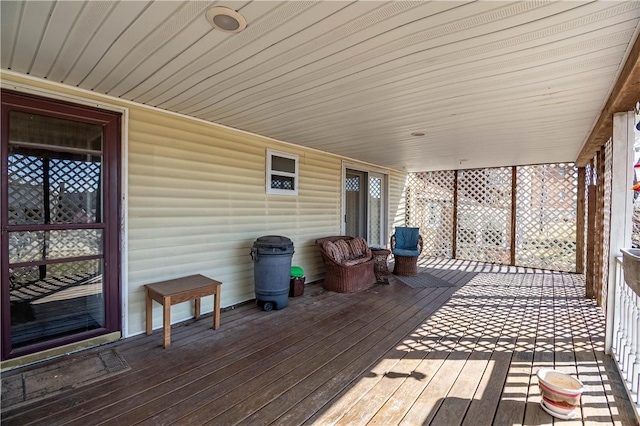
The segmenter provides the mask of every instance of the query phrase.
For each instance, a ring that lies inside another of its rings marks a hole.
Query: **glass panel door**
[[[366,231],[366,227],[367,223],[366,218],[366,191],[367,181],[365,173],[358,171],[350,170],[346,170],[345,189],[345,234],[354,237],[360,237],[367,238]]]
[[[372,246],[384,247],[387,245],[385,228],[387,223],[386,211],[387,207],[385,175],[378,173],[348,169],[345,169],[345,179],[344,234],[354,237],[362,237]]]
[[[3,104],[3,117],[8,117],[8,132],[3,132],[3,185],[7,208],[3,212],[2,308],[9,311],[9,316],[3,315],[3,358],[31,352],[104,332],[120,322],[114,320],[107,308],[108,295],[118,283],[117,274],[105,274],[106,259],[114,256],[112,243],[107,249],[107,239],[113,219],[105,218],[105,130],[102,124],[68,119],[15,110],[6,111]],[[113,196],[117,186],[108,192]]]

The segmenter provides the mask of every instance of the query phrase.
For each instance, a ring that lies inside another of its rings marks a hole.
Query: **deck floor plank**
[[[132,366],[129,371],[16,408],[2,407],[2,425],[186,424],[307,425],[412,425],[593,424],[634,425],[634,415],[612,360],[604,352],[604,319],[601,311],[584,296],[584,278],[578,275],[456,260],[420,259],[420,267],[457,286],[414,289],[391,277],[390,285],[377,285],[356,294],[340,294],[324,291],[319,284],[306,285],[304,296],[290,299],[289,306],[281,311],[263,312],[252,302],[222,312],[221,328],[212,331],[208,317],[173,325],[171,347],[163,350],[161,334],[141,335],[110,344]],[[535,372],[541,367],[554,367],[578,377],[586,386],[576,421],[555,420],[542,410]],[[19,374],[28,368],[1,374]]]
[[[504,323],[492,308],[500,299],[494,296],[487,299],[485,304],[478,310],[476,318],[465,333],[466,345],[464,350],[470,352],[469,357],[460,374],[430,424],[446,426],[462,424],[466,413],[474,397],[482,382],[482,378],[498,339],[496,331],[502,330]]]
[[[129,387],[118,395],[120,402],[113,401],[100,410],[85,414],[93,421],[125,418],[127,423],[143,420],[157,412],[165,410],[176,401],[191,400],[191,396],[198,393],[202,386],[206,387],[211,384],[224,383],[229,378],[233,378],[255,363],[261,363],[269,356],[280,353],[282,349],[294,345],[300,340],[307,339],[310,332],[322,330],[325,322],[332,324],[332,315],[337,314],[334,309],[319,308],[319,313],[313,311],[316,315],[304,326],[293,324],[281,327],[271,327],[267,329],[269,338],[265,338],[264,332],[239,350],[232,352],[234,356],[228,355],[202,363],[197,362],[202,354],[195,350],[192,358],[187,359],[181,358],[175,359],[173,379],[164,381],[162,371],[154,371],[155,377],[161,381],[141,390],[133,386]],[[148,379],[141,382],[141,386],[147,386],[151,383]],[[140,394],[137,398],[127,397],[133,392]],[[82,418],[76,422],[80,425],[86,419]],[[141,417],[139,412],[145,412]],[[342,310],[336,312],[341,315]],[[168,406],[166,400],[171,402]]]
[[[446,334],[450,337],[439,342],[445,349],[440,351],[445,362],[429,382],[402,418],[400,424],[410,425],[422,422],[441,424],[460,424],[452,419],[449,411],[456,408],[450,405],[457,405],[455,396],[450,395],[450,391],[457,392],[454,388],[457,380],[482,335],[482,331],[474,328],[478,326],[486,327],[482,312],[486,304],[492,299],[486,299],[476,303],[468,303],[463,299],[457,302],[451,301],[452,309],[447,322],[451,324],[451,330]],[[475,391],[477,383],[469,384]],[[383,424],[383,418],[378,420],[379,424]],[[440,415],[436,421],[436,414]],[[475,325],[477,320],[480,325]],[[430,413],[426,417],[424,413]]]
[[[470,426],[493,424],[496,411],[502,395],[510,368],[515,345],[522,327],[527,301],[527,290],[522,284],[522,277],[517,275],[500,277],[490,274],[476,280],[480,282],[484,281],[488,284],[493,281],[501,283],[500,288],[488,293],[496,299],[495,307],[490,311],[493,315],[493,324],[489,331],[488,336],[497,336],[496,345],[487,347],[491,350],[491,357],[473,398],[466,413],[462,424]]]
[[[533,357],[535,341],[537,333],[540,308],[540,299],[534,287],[539,287],[544,276],[540,275],[534,278],[531,287],[525,287],[527,295],[522,322],[517,337],[509,371],[494,421],[497,424],[523,424],[526,409],[537,409],[533,403],[527,401],[533,365]]]
[[[196,345],[179,350],[180,344],[173,345],[169,350],[162,349],[156,335],[153,351],[147,348],[136,354],[138,359],[147,361],[140,367],[132,367],[131,371],[103,383],[98,387],[83,388],[77,392],[71,392],[49,399],[46,405],[36,406],[32,413],[27,409],[22,412],[20,417],[23,421],[42,420],[53,422],[57,419],[72,416],[78,419],[107,407],[108,417],[118,416],[125,407],[120,401],[136,406],[155,390],[158,385],[175,383],[185,371],[193,370],[210,364],[219,369],[241,357],[258,351],[269,343],[262,339],[254,340],[255,336],[274,330],[272,323],[277,316],[267,316],[256,308],[255,312],[264,316],[261,322],[250,318],[248,324],[253,324],[253,328],[245,334],[235,329],[221,329],[220,333],[212,332],[207,324],[200,336],[208,339],[201,345]],[[343,298],[335,301],[335,306],[299,307],[300,320],[309,328],[336,309],[356,303]],[[283,335],[302,331],[300,325],[292,324],[276,328]],[[125,354],[126,360],[135,359]],[[166,371],[171,371],[173,376],[167,376]],[[176,351],[180,353],[179,357],[175,356]],[[150,340],[155,336],[146,336]],[[224,336],[227,340],[219,340]],[[207,357],[203,357],[203,353],[207,353]]]
[[[326,411],[319,412],[310,418],[308,424],[335,424],[351,411],[354,405],[358,403],[397,363],[400,356],[404,356],[407,350],[412,349],[415,355],[419,349],[423,351],[421,357],[425,356],[416,367],[413,372],[413,376],[421,378],[420,380],[411,381],[401,387],[404,395],[403,402],[412,400],[411,394],[416,398],[445,360],[441,357],[430,364],[427,358],[434,357],[436,353],[435,349],[441,338],[428,338],[434,335],[444,335],[451,325],[447,322],[440,323],[441,315],[432,315],[421,328],[407,337],[403,343],[386,354],[383,360],[373,367],[370,371],[361,375],[353,386],[346,389],[334,397]],[[443,325],[447,329],[440,329]],[[397,422],[387,424],[396,424]]]
[[[542,290],[536,300],[538,313],[537,328],[534,340],[533,357],[525,414],[523,423],[526,425],[552,425],[554,421],[553,417],[540,408],[541,398],[538,386],[537,373],[538,369],[543,368],[554,368],[554,336],[555,334],[554,307],[547,302],[549,295],[553,295],[553,279],[548,279],[544,276],[540,283]]]
[[[275,420],[284,412],[290,409],[325,383],[336,377],[353,377],[353,372],[362,372],[383,353],[387,352],[390,347],[397,342],[397,336],[393,330],[404,330],[400,335],[405,335],[415,327],[414,315],[434,299],[428,297],[418,298],[417,303],[410,305],[400,305],[388,314],[388,318],[382,322],[369,324],[369,333],[354,344],[350,341],[344,341],[330,349],[333,356],[329,356],[325,363],[317,368],[303,381],[297,382],[282,393],[276,392],[265,394],[258,398],[259,403],[252,406],[258,409],[246,417],[238,418],[238,414],[235,409],[230,418],[212,419],[212,424],[224,424],[235,423],[236,419],[242,424],[268,424]],[[261,400],[269,406],[258,407]],[[344,369],[350,369],[349,373],[344,373]]]
[[[416,336],[420,338],[410,341],[406,340],[400,348],[405,350],[399,355],[402,357],[392,370],[387,370],[374,385],[364,393],[358,402],[348,410],[345,416],[340,419],[337,425],[361,424],[366,423],[377,424],[381,421],[387,424],[386,419],[374,419],[379,413],[383,418],[385,413],[380,413],[386,403],[397,391],[401,386],[403,395],[408,399],[412,398],[407,394],[409,382],[419,380],[420,377],[424,377],[426,382],[427,376],[422,373],[420,367],[426,355],[438,353],[447,354],[446,345],[441,343],[442,337],[432,339],[429,332],[426,336],[421,333]],[[439,328],[427,331],[438,332],[433,334],[437,336],[443,336],[451,332],[453,321],[446,321],[446,329]],[[454,314],[453,310],[445,309],[434,316],[440,317]],[[437,352],[433,350],[435,345]],[[433,370],[438,372],[439,368]],[[446,357],[442,357],[443,362]]]
[[[234,388],[226,389],[222,392],[218,389],[196,393],[197,389],[191,389],[195,395],[188,396],[188,400],[179,406],[179,410],[166,410],[171,404],[161,401],[166,411],[149,419],[149,423],[162,423],[176,420],[182,416],[189,415],[192,420],[204,422],[208,420],[209,413],[220,413],[253,395],[271,388],[274,381],[282,385],[281,378],[290,373],[293,368],[303,365],[307,368],[312,367],[314,362],[324,359],[328,350],[342,341],[350,341],[352,335],[357,334],[368,324],[375,322],[395,306],[384,299],[376,300],[372,305],[360,305],[354,309],[346,311],[331,324],[326,324],[316,333],[306,339],[306,345],[301,345],[290,350],[282,348],[270,357],[274,359],[263,358],[241,376],[235,375],[229,378],[233,381]],[[247,384],[240,387],[243,383]]]
[[[573,324],[571,316],[575,315],[570,306],[569,298],[573,296],[573,287],[564,283],[561,275],[554,280],[553,293],[553,311],[555,332],[554,353],[555,357],[554,362],[554,369],[569,374],[574,377],[577,377],[576,353],[577,348],[574,345],[573,337],[574,333],[579,334],[580,330],[573,328]],[[577,426],[582,425],[582,407],[578,406],[576,410],[576,418],[563,421],[562,425]]]
[[[335,420],[342,418],[352,404],[358,402],[360,398],[348,398],[359,394],[352,392],[346,392],[346,398],[344,398],[345,390],[357,387],[361,381],[357,378],[369,377],[372,371],[385,371],[384,369],[376,370],[378,364],[386,362],[376,352],[369,352],[360,358],[360,363],[347,366],[338,377],[333,378],[325,383],[277,420],[277,424],[286,425],[292,423],[296,424],[312,418],[328,409],[333,410],[340,407],[345,407]],[[450,289],[441,289],[437,292],[433,293],[435,297],[420,312],[420,317],[427,318],[432,315],[449,297],[454,292]],[[411,340],[414,334],[419,334],[423,327],[416,325],[413,333],[396,342],[396,347],[402,350],[406,349],[406,340]],[[413,324],[417,323],[416,318],[412,318]],[[328,422],[322,421],[318,424],[327,424]],[[392,341],[396,337],[387,339]],[[378,383],[375,379],[372,384]],[[364,394],[364,389],[360,389]]]

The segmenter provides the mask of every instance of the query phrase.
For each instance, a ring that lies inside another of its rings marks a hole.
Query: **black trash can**
[[[287,306],[289,289],[291,264],[292,256],[294,252],[294,246],[292,241],[288,237],[270,235],[259,237],[254,243],[251,252],[251,256],[254,263],[254,283],[256,299],[257,304],[267,311],[274,309],[278,310]]]

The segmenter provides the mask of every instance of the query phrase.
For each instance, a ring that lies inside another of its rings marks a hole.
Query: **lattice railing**
[[[517,168],[516,203],[516,265],[523,266],[575,272],[576,254],[576,221],[577,191],[577,168],[571,163],[524,166]]]
[[[407,208],[407,226],[419,227],[423,240],[423,255],[431,257],[438,257],[451,258],[453,254],[454,197],[455,171],[435,171],[429,172],[413,173],[409,175],[407,198],[410,202]]]
[[[457,258],[494,263],[509,264],[510,262],[512,169],[504,168],[479,169],[458,171],[457,188],[458,211],[456,253]]]

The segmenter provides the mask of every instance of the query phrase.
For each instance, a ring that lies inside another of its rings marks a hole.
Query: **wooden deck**
[[[603,354],[604,319],[600,310],[584,297],[584,284],[581,276],[462,262],[431,262],[422,266],[463,269],[480,273],[464,286],[414,289],[392,279],[390,285],[378,285],[357,294],[326,293],[318,284],[306,285],[304,296],[291,299],[287,309],[265,313],[250,303],[222,313],[221,328],[213,331],[208,318],[174,327],[171,348],[163,349],[160,329],[151,336],[138,336],[112,344],[132,368],[125,373],[27,405],[2,411],[2,425],[44,424],[128,424],[295,425],[299,424],[382,425],[472,425],[553,424],[554,420],[540,408],[535,373],[539,367],[550,366],[578,376],[586,386],[578,419],[557,424],[636,424],[610,359]]]

